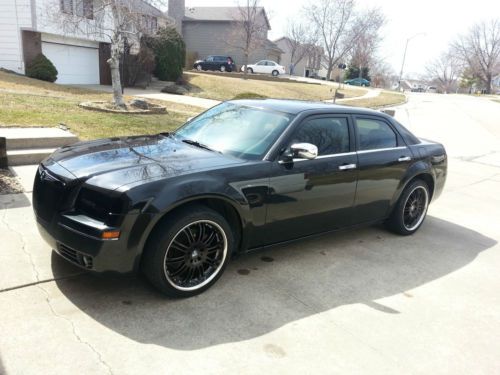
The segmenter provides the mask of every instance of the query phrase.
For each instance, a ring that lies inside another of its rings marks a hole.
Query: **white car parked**
[[[285,74],[285,70],[284,66],[282,66],[273,61],[267,60],[262,60],[254,64],[247,64],[247,73],[255,73],[272,74],[273,76],[277,76],[280,74]],[[240,71],[244,71],[244,66],[242,66]]]

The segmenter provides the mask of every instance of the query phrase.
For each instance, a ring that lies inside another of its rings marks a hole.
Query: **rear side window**
[[[349,136],[348,123],[346,118],[332,117],[322,117],[307,120],[303,123],[300,126],[292,138],[291,144],[296,143],[309,143],[318,147],[318,155],[326,155],[349,152]]]
[[[396,134],[388,124],[382,121],[371,119],[357,119],[356,122],[359,141],[359,150],[367,150],[397,147],[397,138]]]

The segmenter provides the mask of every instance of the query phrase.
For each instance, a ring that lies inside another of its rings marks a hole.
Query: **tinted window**
[[[214,61],[214,57],[212,56],[208,56],[206,60],[207,62],[211,62]]]
[[[176,131],[173,136],[181,139],[190,139],[206,145],[215,150],[245,159],[261,159],[293,119],[293,116],[278,112],[264,110],[226,102],[210,109],[197,117]]]
[[[324,117],[307,120],[303,123],[293,137],[291,143],[310,143],[318,147],[318,155],[326,155],[340,153],[349,152],[349,140],[348,123],[346,118],[337,118]]]
[[[396,147],[397,145],[397,138],[395,133],[389,125],[382,121],[371,119],[356,119],[359,142],[359,150],[366,150]]]

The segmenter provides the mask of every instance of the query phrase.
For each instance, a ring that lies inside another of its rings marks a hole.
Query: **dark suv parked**
[[[205,60],[199,60],[195,61],[193,67],[199,71],[206,70],[216,70],[224,72],[225,71],[231,72],[232,71],[236,71],[236,66],[232,58],[228,56],[223,56],[216,55],[212,56],[208,56]]]

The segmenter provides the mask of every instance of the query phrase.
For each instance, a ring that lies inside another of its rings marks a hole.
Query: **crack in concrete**
[[[1,289],[0,288],[0,293],[2,293],[14,290],[27,288],[28,287],[50,282],[54,281],[65,280],[88,274],[89,273],[85,271],[81,272],[64,276],[46,279],[33,282],[14,286]]]
[[[43,291],[46,296],[45,300],[52,314],[56,317],[60,319],[67,321],[71,326],[73,335],[79,343],[87,346],[91,351],[95,353],[98,359],[102,366],[104,366],[109,374],[114,375],[110,365],[104,360],[102,354],[87,341],[83,339],[77,331],[75,323],[70,319],[63,315],[56,313],[55,309],[50,300],[50,295],[47,290],[42,287],[42,285],[38,284],[37,287]]]
[[[2,209],[4,210],[4,213],[0,219],[4,225],[5,225],[8,230],[18,235],[21,241],[21,249],[23,252],[28,258],[35,276],[36,281],[40,281],[40,278],[39,273],[35,265],[33,258],[31,254],[26,248],[27,245],[23,234],[15,229],[7,222],[6,218],[7,214],[7,210],[5,205],[2,205]]]

